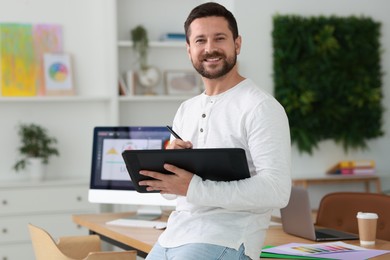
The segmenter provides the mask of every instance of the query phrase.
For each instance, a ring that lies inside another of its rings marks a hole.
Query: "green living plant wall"
[[[318,143],[323,140],[332,139],[341,144],[346,152],[351,149],[367,149],[367,141],[383,135],[382,126],[382,116],[384,109],[381,103],[382,99],[381,80],[382,75],[380,61],[380,23],[364,17],[322,17],[304,17],[292,15],[275,15],[273,19],[273,46],[274,86],[275,96],[284,107],[289,119],[292,143],[296,144],[300,152],[305,152],[312,154],[314,148],[318,148]]]

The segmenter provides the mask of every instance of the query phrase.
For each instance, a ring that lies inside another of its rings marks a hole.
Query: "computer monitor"
[[[138,213],[135,217],[144,219],[146,218],[151,219],[155,218],[161,214],[160,206],[176,206],[176,200],[167,200],[158,193],[139,193],[135,191],[134,186],[128,173],[121,154],[123,150],[136,149],[164,149],[168,143],[170,138],[170,133],[166,127],[140,126],[135,127],[119,126],[114,127],[94,127],[93,137],[92,162],[90,185],[88,197],[90,202],[95,203],[116,204],[137,205],[139,209]]]

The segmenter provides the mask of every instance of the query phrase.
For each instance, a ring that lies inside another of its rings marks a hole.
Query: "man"
[[[241,76],[237,70],[236,59],[241,47],[241,41],[234,16],[221,5],[209,2],[192,9],[185,23],[185,27],[187,51],[194,67],[202,77],[205,88],[204,93],[186,101],[179,108],[173,122],[173,128],[184,140],[175,139],[169,144],[170,149],[236,147],[245,149],[251,174],[250,178],[230,182],[204,181],[197,175],[168,164],[163,166],[174,175],[169,175],[148,171],[141,171],[141,174],[158,179],[139,182],[150,190],[160,190],[162,194],[178,194],[176,209],[169,218],[167,227],[146,259],[258,259],[269,223],[272,209],[281,208],[287,204],[291,188],[290,169],[290,138],[288,121],[284,110],[274,98],[257,87],[252,81]]]

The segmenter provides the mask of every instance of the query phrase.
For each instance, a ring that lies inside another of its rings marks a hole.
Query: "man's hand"
[[[178,139],[174,139],[167,145],[166,149],[189,149],[193,147],[192,143],[189,141],[185,141]]]
[[[154,178],[155,180],[148,180],[140,181],[138,185],[144,186],[148,186],[146,191],[159,191],[163,194],[174,194],[184,196],[186,196],[188,190],[189,184],[193,176],[193,173],[187,171],[170,164],[164,164],[164,169],[174,174],[165,174],[153,171],[141,170],[140,174]]]

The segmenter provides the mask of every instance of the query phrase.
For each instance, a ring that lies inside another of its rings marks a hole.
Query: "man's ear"
[[[240,54],[241,47],[242,41],[242,39],[240,35],[236,38],[235,43],[235,48],[237,56],[239,54]]]
[[[191,57],[190,46],[187,42],[186,44],[186,48],[188,56],[190,59],[191,61]]]

